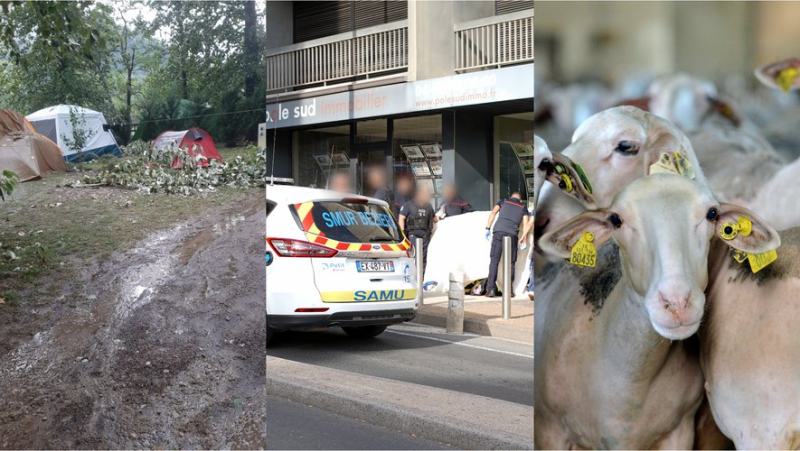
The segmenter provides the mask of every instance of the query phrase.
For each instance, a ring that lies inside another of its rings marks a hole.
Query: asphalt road
[[[533,347],[522,343],[468,334],[461,336],[445,334],[443,329],[408,323],[391,327],[376,339],[360,340],[351,338],[337,328],[307,332],[290,332],[279,334],[267,350],[267,354],[282,358],[352,372],[494,398],[530,406],[533,406]]]
[[[343,416],[311,406],[302,405],[278,397],[268,396],[266,420],[267,428],[267,449],[439,449],[448,449],[446,445],[410,435],[401,431],[392,430]]]

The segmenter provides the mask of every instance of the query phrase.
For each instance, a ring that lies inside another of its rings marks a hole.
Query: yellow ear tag
[[[793,67],[789,67],[779,72],[775,79],[776,83],[780,86],[783,92],[788,92],[791,88],[794,81],[800,74],[797,68]]]
[[[756,273],[767,266],[773,262],[777,260],[777,253],[776,249],[771,251],[759,254],[748,254],[748,261],[749,261],[752,273]]]
[[[560,183],[560,187],[566,190],[567,193],[572,192],[573,188],[571,179],[568,175],[564,174],[561,174],[561,178],[563,183],[562,187]]]
[[[596,260],[597,256],[595,247],[593,243],[594,237],[591,232],[584,232],[581,237],[572,248],[571,252],[570,263],[579,267],[596,267]]]
[[[666,173],[679,174],[675,164],[672,159],[672,158],[668,153],[664,152],[660,156],[658,161],[650,166],[649,174],[662,173]]]
[[[689,159],[685,156],[679,151],[675,151],[673,155],[674,155],[675,164],[677,168],[679,173],[683,176],[690,179],[695,179],[695,173]]]
[[[752,231],[752,222],[746,216],[742,216],[737,220],[738,230],[742,236],[749,236]]]
[[[748,258],[748,254],[742,251],[732,248],[730,248],[732,252],[731,252],[733,257],[738,263],[742,263],[743,262]]]
[[[739,226],[740,225],[728,222],[722,224],[719,230],[721,238],[725,240],[733,240],[738,234],[739,230]]]

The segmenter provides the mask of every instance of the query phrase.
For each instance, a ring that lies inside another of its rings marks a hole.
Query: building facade
[[[324,187],[333,172],[347,172],[361,192],[364,170],[375,165],[384,166],[393,177],[412,175],[418,185],[429,185],[439,194],[443,183],[455,183],[463,197],[478,209],[488,209],[494,201],[517,190],[525,195],[532,184],[532,157],[527,159],[533,138],[534,53],[533,48],[533,1],[369,1],[267,2],[267,105],[266,120],[269,173],[298,185]]]

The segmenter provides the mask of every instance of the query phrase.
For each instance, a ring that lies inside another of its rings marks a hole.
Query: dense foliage
[[[263,79],[265,30],[262,3],[230,1],[149,1],[67,2],[27,1],[0,1],[0,106],[17,110],[24,114],[57,104],[75,104],[103,112],[121,143],[130,141],[132,128],[138,124],[134,139],[150,140],[163,130],[202,127],[218,141],[230,146],[255,141],[257,124],[264,119],[265,99]],[[151,11],[152,20],[146,20],[143,10]]]

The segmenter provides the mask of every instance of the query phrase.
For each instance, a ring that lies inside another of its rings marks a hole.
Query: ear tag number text
[[[574,265],[580,267],[595,267],[596,263],[597,255],[595,247],[593,243],[594,235],[590,232],[583,232],[581,237],[572,248],[569,262]]]

